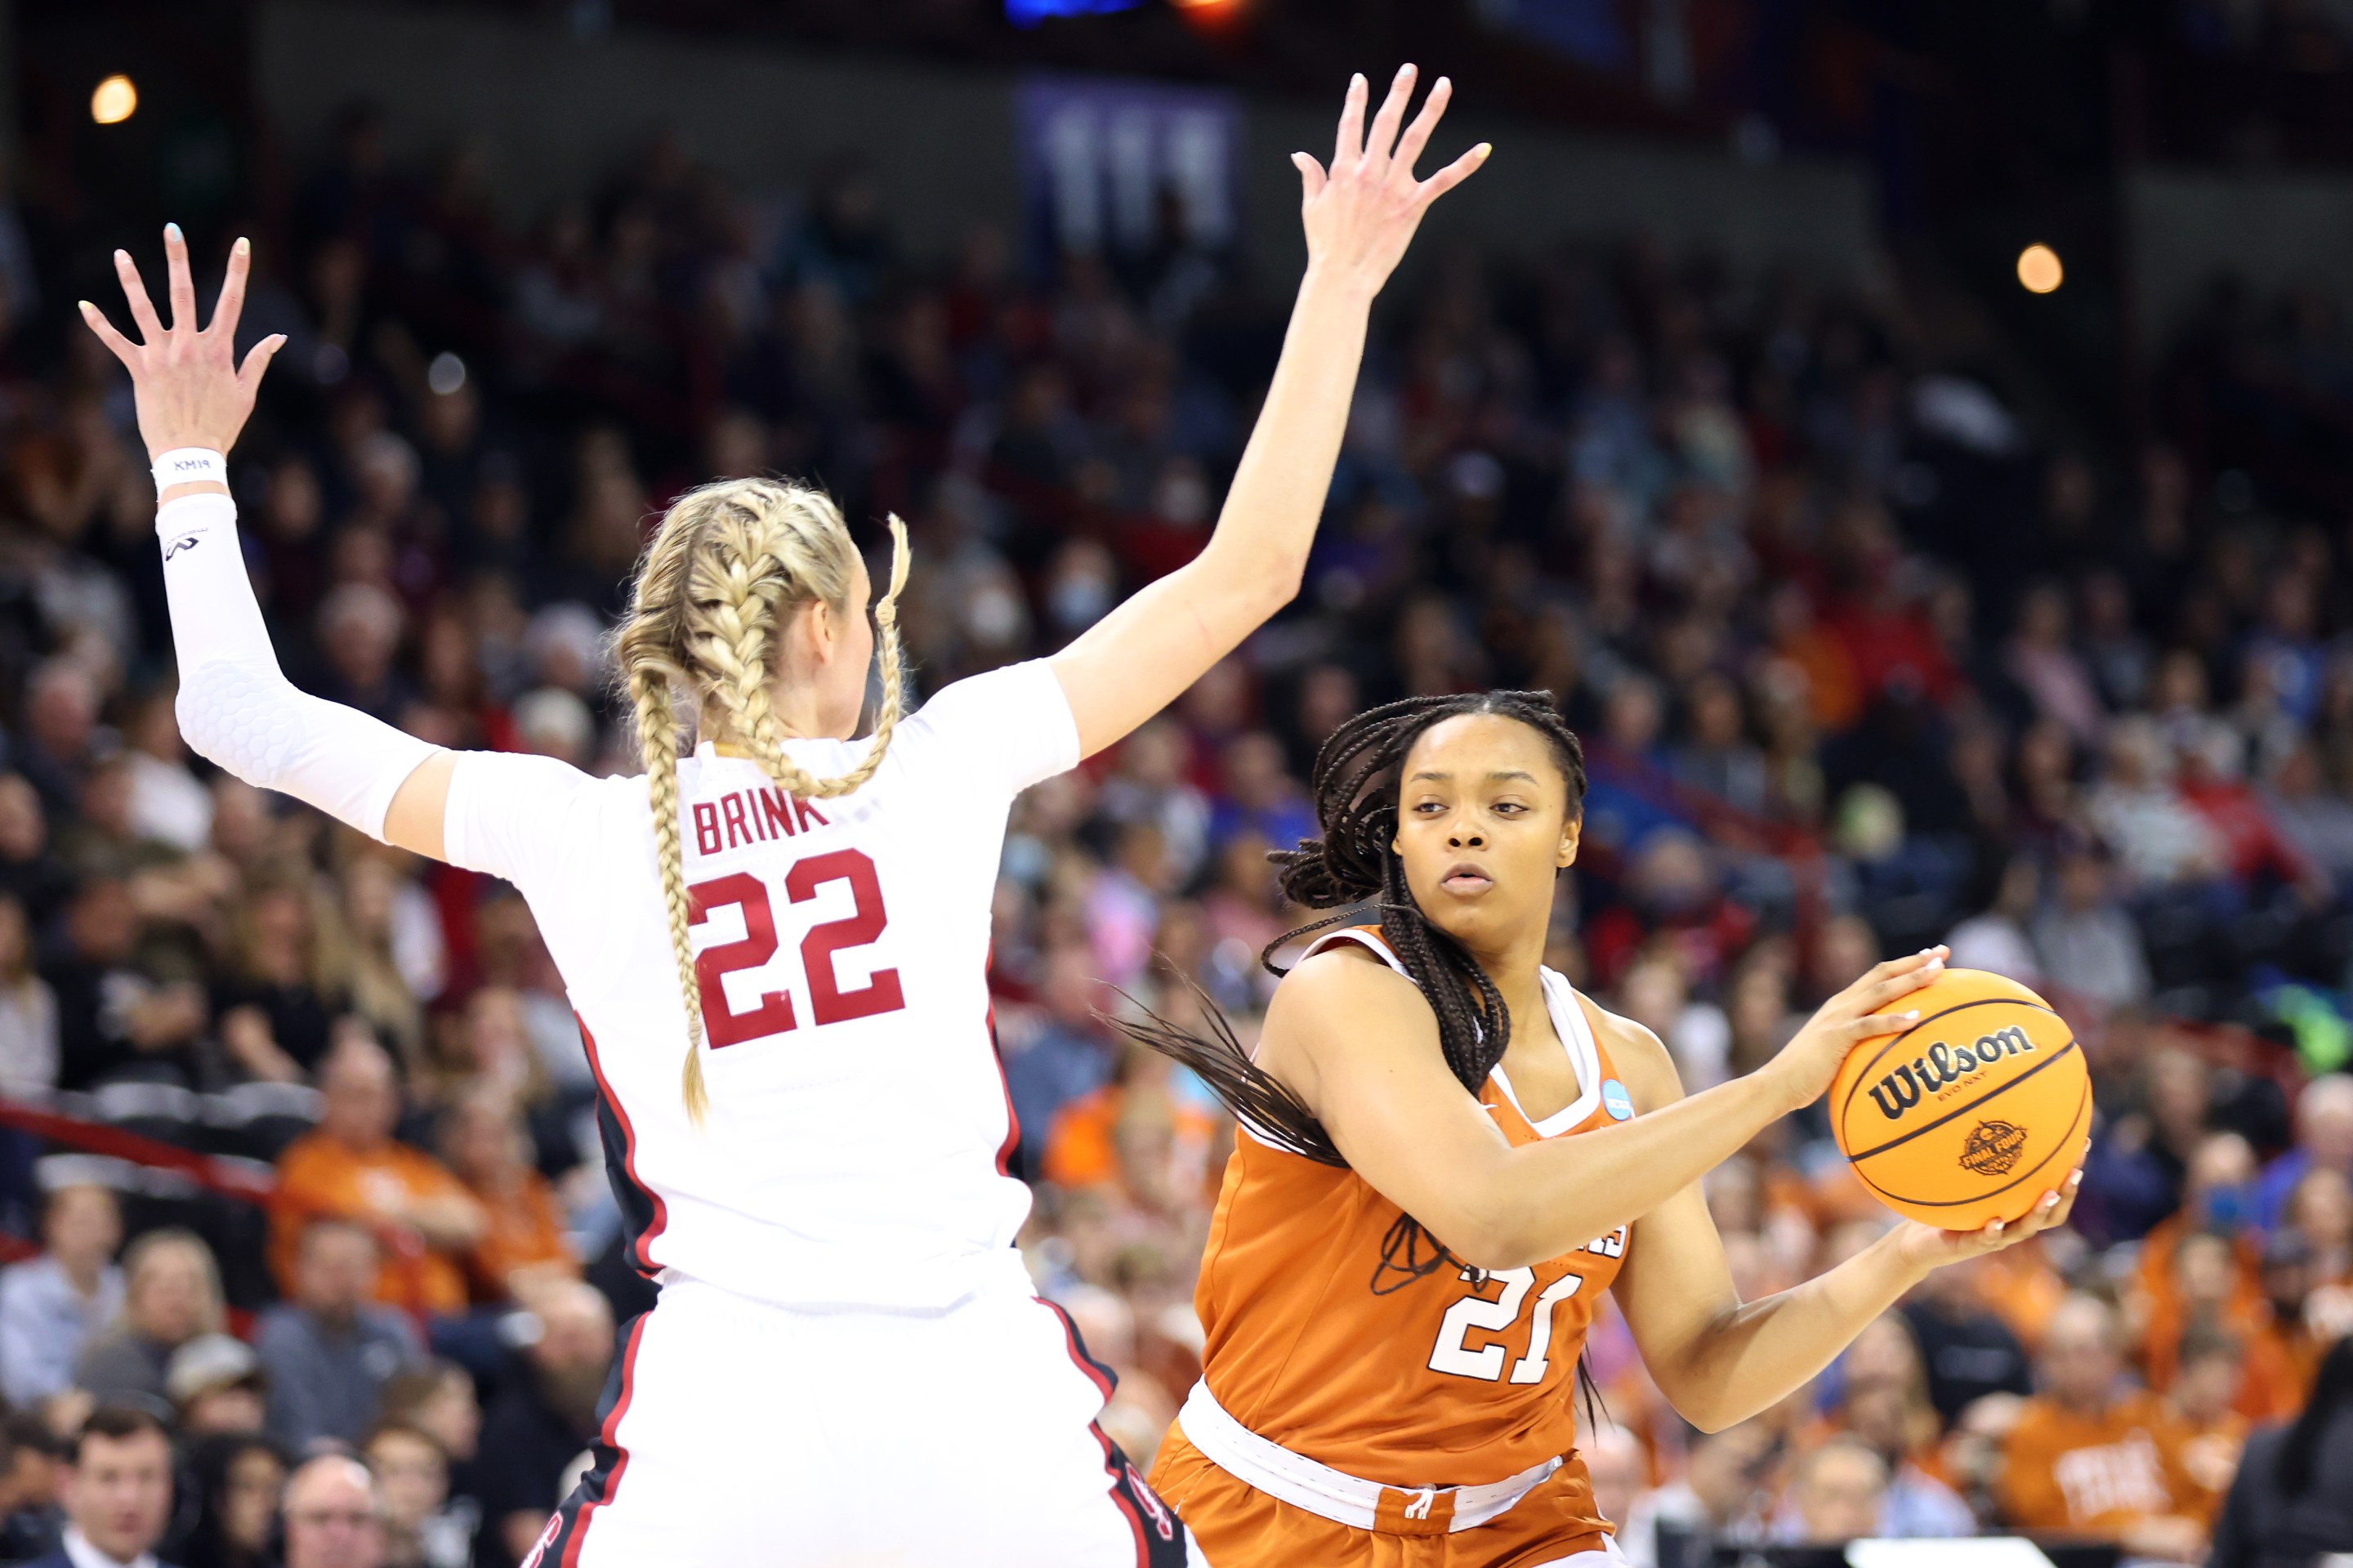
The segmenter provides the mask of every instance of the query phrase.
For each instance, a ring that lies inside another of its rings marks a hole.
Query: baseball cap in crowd
[[[257,1354],[248,1344],[227,1333],[209,1333],[190,1340],[172,1355],[165,1376],[165,1392],[174,1404],[185,1407],[199,1396],[217,1389],[245,1384],[259,1388],[267,1382]]]

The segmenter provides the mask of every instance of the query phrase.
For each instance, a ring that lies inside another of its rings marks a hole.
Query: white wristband
[[[227,483],[225,454],[209,449],[189,447],[167,450],[153,461],[153,474],[159,494],[174,484],[208,481]]]

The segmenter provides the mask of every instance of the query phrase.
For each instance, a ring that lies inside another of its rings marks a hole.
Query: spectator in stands
[[[60,1027],[56,993],[35,969],[35,936],[26,906],[19,898],[0,893],[0,1095],[18,1100],[42,1100],[56,1088],[59,1071]]]
[[[1657,1568],[1701,1568],[1714,1562],[1715,1546],[1754,1543],[1766,1534],[1763,1514],[1785,1455],[1781,1439],[1762,1422],[1748,1422],[1695,1442],[1687,1457],[1682,1477],[1639,1495],[1619,1533],[1630,1557]]]
[[[0,1394],[11,1407],[31,1406],[69,1385],[78,1359],[90,1340],[122,1312],[124,1277],[112,1260],[121,1240],[121,1215],[112,1192],[101,1185],[77,1183],[56,1188],[47,1196],[42,1213],[42,1255],[0,1271]]]
[[[432,1438],[448,1458],[453,1507],[470,1509],[476,1523],[480,1519],[476,1469],[483,1419],[473,1377],[462,1368],[446,1360],[434,1360],[396,1375],[384,1388],[382,1401],[382,1424],[412,1426]]]
[[[177,1429],[183,1437],[224,1435],[259,1435],[264,1431],[269,1405],[269,1382],[256,1351],[243,1340],[224,1333],[201,1335],[180,1347],[174,1354],[167,1371],[164,1389],[178,1417]]]
[[[1917,1344],[1931,1403],[1941,1418],[1949,1424],[1975,1400],[1998,1391],[2023,1394],[2031,1391],[2031,1371],[2024,1350],[2001,1319],[1983,1306],[1975,1290],[1977,1266],[1965,1264],[1934,1271],[1906,1297],[1900,1309]]]
[[[387,1545],[385,1568],[465,1568],[472,1562],[479,1511],[473,1506],[450,1507],[448,1458],[436,1439],[415,1426],[381,1423],[362,1445],[361,1456],[376,1477],[385,1510]]]
[[[81,1090],[115,1078],[138,1078],[192,1085],[196,1079],[195,1046],[210,1015],[204,987],[189,980],[164,978],[140,951],[140,916],[129,884],[116,876],[96,875],[79,885],[66,913],[66,951],[45,970],[58,1002],[60,1028],[58,1087]]]
[[[73,1381],[100,1400],[133,1398],[153,1401],[161,1410],[172,1353],[198,1335],[222,1332],[225,1315],[219,1277],[211,1251],[200,1237],[185,1229],[170,1228],[146,1233],[123,1254],[124,1303],[119,1320],[108,1332],[90,1342],[77,1363]]]
[[[267,1309],[256,1332],[256,1345],[270,1382],[269,1430],[291,1453],[315,1452],[323,1442],[354,1445],[378,1418],[383,1387],[391,1377],[422,1359],[415,1330],[405,1317],[371,1300],[380,1269],[377,1242],[369,1227],[357,1220],[327,1216],[311,1220],[300,1238],[292,1300]]]
[[[2139,930],[2114,897],[2111,865],[2096,845],[2076,842],[2063,852],[2056,872],[2056,898],[2033,919],[2032,929],[2036,956],[2042,969],[2069,993],[2107,1009],[2145,1001],[2152,985]]]
[[[2236,1407],[2243,1377],[2243,1351],[2241,1341],[2211,1317],[2195,1322],[2182,1334],[2176,1372],[2166,1401],[2185,1432],[2180,1467],[2200,1494],[2200,1513],[2211,1521],[2237,1467],[2251,1423]]]
[[[1876,1534],[1886,1498],[1887,1469],[1880,1456],[1868,1445],[1848,1437],[1833,1437],[1799,1457],[1788,1493],[1795,1515],[1781,1538],[1800,1543],[1833,1545]]]
[[[480,1443],[480,1492],[486,1543],[502,1546],[514,1558],[525,1556],[560,1500],[557,1481],[573,1459],[595,1439],[599,1403],[615,1348],[611,1310],[601,1294],[584,1283],[565,1282],[549,1287],[533,1308],[541,1331],[528,1350],[523,1374],[512,1380],[485,1414]]]
[[[142,1408],[102,1404],[85,1423],[73,1443],[71,1463],[60,1478],[60,1499],[68,1522],[59,1549],[35,1563],[34,1568],[161,1568],[153,1553],[168,1523],[173,1493],[173,1456],[170,1439],[158,1417]]]
[[[444,1118],[441,1149],[448,1166],[476,1200],[485,1218],[485,1231],[467,1255],[469,1281],[474,1301],[492,1304],[528,1299],[533,1286],[548,1278],[577,1278],[579,1271],[553,1189],[531,1162],[531,1140],[506,1089],[481,1085],[462,1093]]]
[[[60,1532],[63,1522],[56,1503],[66,1448],[38,1412],[27,1411],[10,1415],[0,1426],[0,1561],[19,1562],[37,1557],[49,1550]]]
[[[194,1490],[195,1516],[174,1552],[182,1568],[277,1568],[271,1547],[288,1469],[284,1456],[269,1439],[255,1434],[234,1434],[198,1439],[190,1447],[187,1470]]]
[[[2215,1526],[2211,1568],[2279,1568],[2322,1560],[2322,1554],[2344,1550],[2353,1540],[2353,1338],[2339,1339],[2324,1361],[2308,1398],[2293,1424],[2262,1430],[2251,1437]]]
[[[329,1454],[301,1464],[287,1483],[284,1493],[285,1568],[382,1568],[385,1561],[385,1515],[374,1478],[364,1465],[347,1457]]]
[[[1890,1311],[1864,1330],[1841,1358],[1845,1384],[1841,1411],[1849,1436],[1877,1453],[1885,1470],[1883,1499],[1873,1535],[1898,1539],[1963,1536],[1975,1533],[1975,1522],[1966,1503],[1947,1485],[1927,1472],[1941,1427],[1927,1394],[1926,1378],[1909,1326],[1900,1313]]]
[[[2147,1392],[2121,1390],[2120,1327],[2113,1308],[2095,1296],[2077,1293],[2063,1305],[2049,1327],[2039,1370],[2039,1391],[2026,1404],[2005,1442],[1996,1492],[2007,1522],[2021,1530],[2084,1535],[2114,1541],[2132,1554],[2172,1562],[2193,1562],[2205,1544],[2200,1495],[2179,1463],[2186,1435],[2174,1415]]]
[[[2289,1196],[2308,1171],[2317,1165],[2353,1178],[2353,1074],[2339,1071],[2316,1077],[2305,1085],[2295,1102],[2295,1145],[2268,1163],[2257,1180],[2253,1196],[2254,1223],[2267,1230],[2277,1224]]]
[[[400,1090],[392,1061],[380,1046],[362,1033],[345,1033],[321,1065],[322,1117],[315,1131],[298,1139],[281,1155],[272,1216],[272,1268],[283,1290],[297,1289],[297,1253],[307,1222],[322,1214],[355,1220],[373,1227],[385,1243],[374,1293],[378,1302],[437,1314],[459,1313],[467,1303],[462,1255],[483,1236],[486,1217],[461,1183],[433,1158],[392,1138],[400,1113]]]

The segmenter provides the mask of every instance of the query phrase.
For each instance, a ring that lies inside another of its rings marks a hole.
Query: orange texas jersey
[[[1372,1291],[1385,1238],[1402,1211],[1356,1174],[1275,1148],[1242,1128],[1227,1166],[1196,1293],[1205,1330],[1204,1377],[1218,1403],[1256,1435],[1358,1478],[1401,1488],[1492,1484],[1572,1450],[1574,1370],[1598,1299],[1617,1276],[1628,1234],[1625,1227],[1535,1266],[1476,1276],[1455,1266],[1400,1285],[1393,1271]],[[1584,1132],[1631,1117],[1632,1104],[1597,1038],[1584,1000],[1549,969],[1542,979],[1556,1033],[1569,1048],[1581,1092],[1577,1101],[1536,1125],[1524,1116],[1500,1067],[1478,1097],[1513,1145]],[[1363,927],[1324,939],[1358,941],[1395,965],[1376,930]]]
[[[2029,1400],[2005,1441],[2002,1466],[1993,1489],[2006,1522],[2021,1530],[2114,1536],[2144,1518],[2177,1514],[2204,1516],[2206,1500],[2180,1464],[2187,1433],[2183,1424],[2153,1395],[2140,1392],[2115,1403],[2094,1418],[2066,1410],[2043,1398]]]

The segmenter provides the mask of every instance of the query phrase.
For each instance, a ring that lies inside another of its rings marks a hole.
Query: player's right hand
[[[1417,75],[1409,63],[1399,69],[1367,132],[1364,120],[1369,88],[1361,73],[1352,78],[1337,132],[1334,158],[1328,170],[1303,151],[1292,155],[1303,179],[1303,220],[1306,234],[1310,281],[1322,278],[1370,295],[1380,288],[1401,258],[1430,204],[1482,165],[1492,148],[1482,142],[1425,180],[1417,180],[1412,170],[1451,99],[1451,81],[1442,76],[1433,86],[1416,118],[1399,132]]]
[[[1852,1048],[1864,1040],[1900,1032],[1918,1021],[1919,1013],[1906,1006],[1905,999],[1942,975],[1949,949],[1939,945],[1913,955],[1882,962],[1825,1002],[1757,1075],[1768,1079],[1793,1110],[1811,1104],[1827,1091]]]
[[[234,340],[250,267],[250,245],[242,238],[234,245],[210,324],[199,331],[195,291],[185,238],[174,223],[164,229],[170,326],[161,321],[135,263],[124,249],[114,252],[115,268],[141,342],[129,340],[90,301],[79,302],[83,320],[132,374],[139,427],[152,459],[179,448],[200,448],[227,453],[252,410],[261,375],[286,338],[275,334],[252,346],[241,366],[235,362]]]

